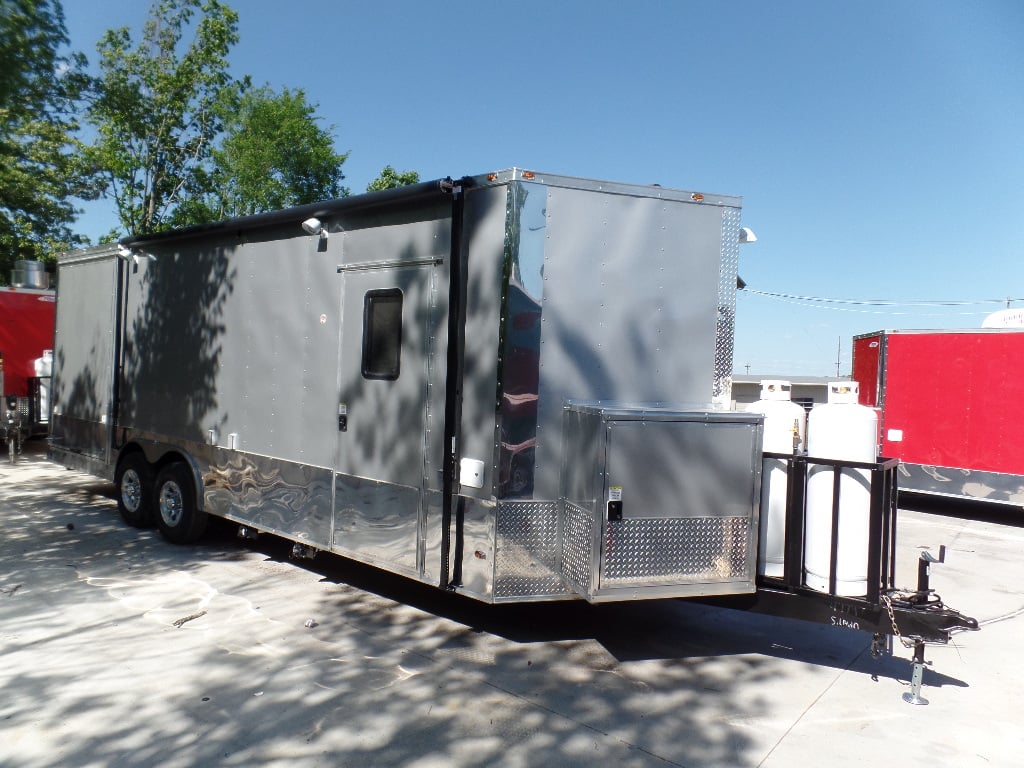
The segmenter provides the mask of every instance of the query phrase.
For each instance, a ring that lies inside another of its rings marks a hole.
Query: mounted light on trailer
[[[329,234],[327,227],[323,224],[319,218],[315,217],[311,217],[300,223],[303,230],[312,235],[318,235],[318,251],[325,251]]]
[[[152,262],[156,261],[156,256],[131,249],[122,244],[118,244],[117,249],[117,253],[118,257],[125,261],[131,260],[136,270],[141,262]]]
[[[696,202],[700,202],[704,200],[704,195],[701,193],[696,193],[696,192],[691,194],[691,200]]]
[[[314,235],[326,235],[322,222],[317,217],[311,217],[302,222],[301,227],[308,233]]]

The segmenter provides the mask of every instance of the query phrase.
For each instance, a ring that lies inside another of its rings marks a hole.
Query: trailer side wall
[[[60,265],[60,287],[56,311],[56,325],[52,390],[53,415],[51,430],[54,440],[69,452],[69,462],[111,478],[111,431],[114,423],[116,354],[116,299],[118,288],[119,261],[114,246],[98,246],[67,257]]]
[[[1024,441],[1019,440],[1019,428],[1024,419],[1024,380],[1015,370],[1015,363],[1024,357],[1024,332],[982,333],[888,334],[886,338],[884,379],[883,455],[899,455],[905,462],[1024,475]],[[890,438],[901,435],[899,442]]]
[[[1019,503],[1024,500],[1024,446],[1017,434],[1024,417],[1024,380],[1016,372],[1016,364],[1024,355],[1024,331],[1000,329],[938,331],[886,331],[857,337],[854,341],[854,375],[861,384],[861,402],[881,409],[880,432],[882,454],[902,460],[900,487],[907,490],[985,500]]]

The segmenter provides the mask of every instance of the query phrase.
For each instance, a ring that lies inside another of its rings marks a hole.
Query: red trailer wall
[[[1021,438],[1021,426],[1024,422],[1024,377],[1019,373],[1024,356],[1024,331],[885,333],[882,385],[885,391],[881,434],[883,454],[911,463],[1024,475],[1024,442]],[[902,440],[890,440],[893,430],[902,430]]]
[[[32,290],[0,287],[0,352],[3,356],[4,395],[12,394],[20,396],[28,395],[27,378],[35,376],[34,361],[42,356],[44,350],[53,348],[55,313],[55,296],[53,291]]]

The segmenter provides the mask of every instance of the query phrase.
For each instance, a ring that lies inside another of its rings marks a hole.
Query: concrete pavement
[[[957,635],[955,646],[929,648],[924,694],[932,704],[917,708],[901,701],[910,676],[909,652],[897,646],[898,658],[871,659],[866,633],[673,601],[594,606],[583,603],[485,606],[330,556],[302,565],[287,560],[288,545],[270,538],[240,543],[229,526],[216,526],[200,546],[176,547],[121,524],[109,485],[47,462],[37,450],[18,465],[0,464],[0,766],[48,766],[724,766],[862,765],[1013,766],[1024,764],[1024,663],[1017,651],[1024,623],[1024,528],[913,512],[900,513],[900,584],[913,586],[919,549],[948,545],[947,563],[933,567],[932,584],[948,602],[982,621],[982,631]]]

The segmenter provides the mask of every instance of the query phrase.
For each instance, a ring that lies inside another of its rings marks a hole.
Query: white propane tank
[[[877,414],[873,409],[858,404],[859,384],[851,381],[829,382],[828,402],[811,409],[808,426],[808,458],[832,459],[872,463],[876,461],[877,445]],[[836,584],[836,594],[842,596],[861,596],[867,594],[867,564],[870,508],[870,471],[862,469],[842,469],[840,480]],[[808,472],[805,541],[805,578],[808,588],[829,592],[834,474],[832,467],[811,464]]]
[[[38,358],[34,361],[34,367],[35,375],[41,378],[39,389],[39,413],[37,416],[41,423],[48,423],[49,419],[50,395],[50,378],[52,375],[52,370],[53,354],[52,350],[44,350],[42,357]]]
[[[758,574],[773,577],[783,577],[784,550],[788,477],[785,460],[779,459],[765,459],[763,467],[760,509],[758,561]],[[792,454],[803,449],[806,430],[806,413],[803,407],[791,401],[791,383],[783,380],[762,380],[760,400],[747,406],[747,411],[764,414],[763,447],[764,452]]]
[[[52,375],[52,366],[53,354],[52,350],[44,350],[42,357],[35,359],[33,363],[35,376],[40,377],[48,377]]]

